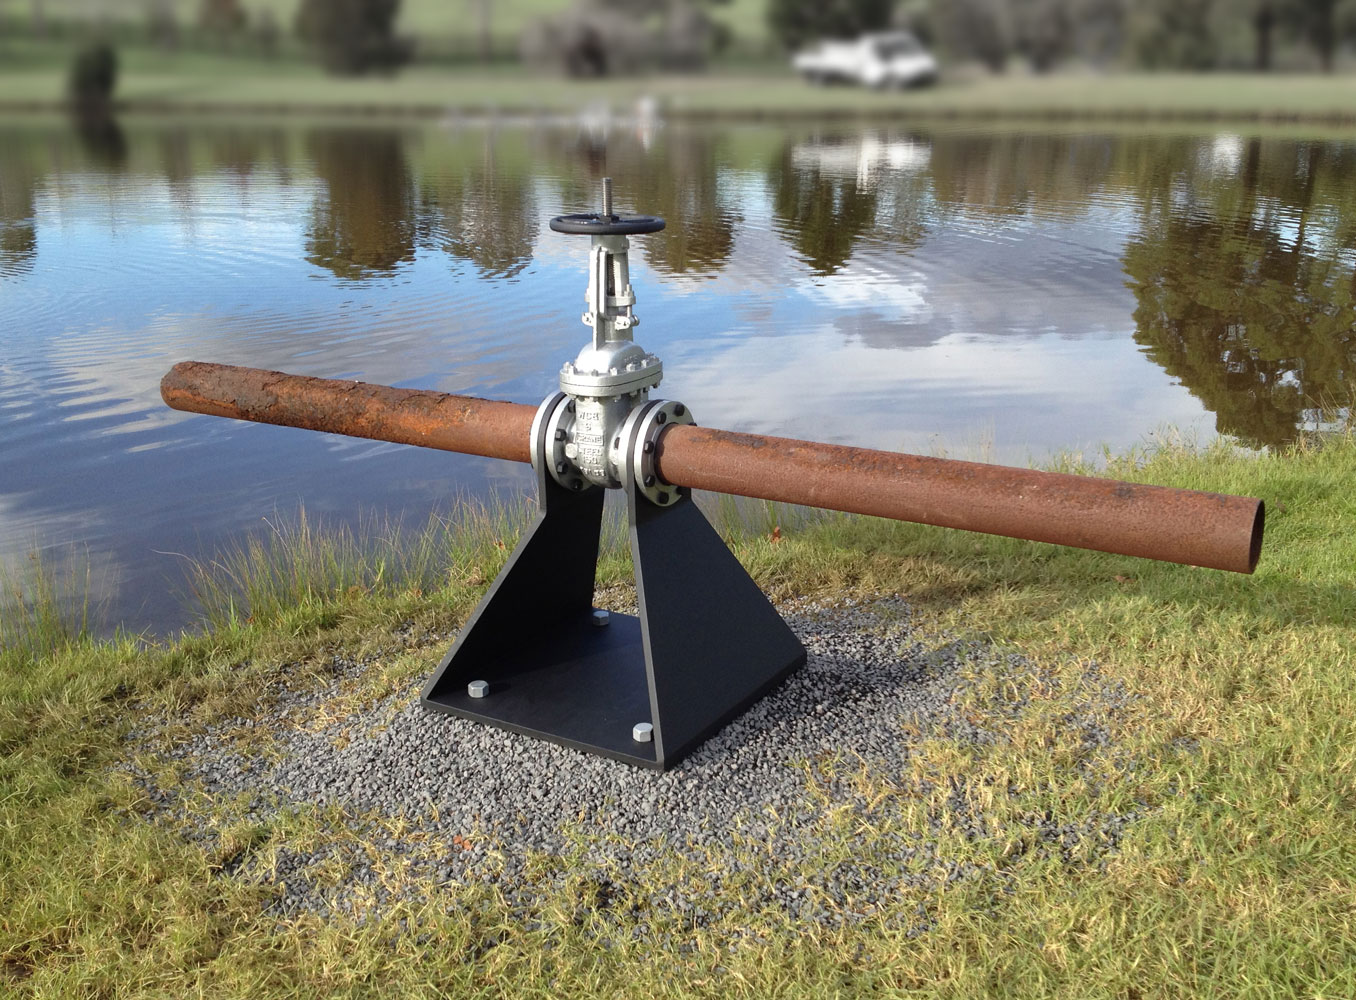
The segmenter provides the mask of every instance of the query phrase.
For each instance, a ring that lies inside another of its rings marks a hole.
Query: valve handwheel
[[[563,215],[552,218],[549,224],[551,229],[556,232],[595,236],[624,235],[636,235],[656,232],[665,228],[665,221],[662,217],[646,216],[619,216],[612,213],[612,201],[611,178],[602,178],[602,211],[597,213],[582,213]]]
[[[659,217],[647,216],[630,216],[604,215],[600,213],[580,213],[553,217],[549,224],[553,231],[569,234],[596,235],[633,235],[657,232],[665,228],[665,220]]]

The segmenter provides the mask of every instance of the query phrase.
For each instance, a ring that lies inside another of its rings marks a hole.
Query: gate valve
[[[663,368],[659,359],[634,341],[632,331],[640,322],[634,311],[636,296],[629,277],[629,236],[658,232],[665,227],[665,219],[652,216],[621,216],[613,213],[611,178],[602,178],[602,211],[558,216],[549,221],[553,232],[591,236],[586,309],[581,318],[593,335],[574,360],[563,364],[559,378],[560,392],[545,400],[539,410],[533,436],[533,462],[545,462],[548,473],[562,486],[576,491],[594,485],[617,489],[634,481],[638,491],[657,504],[667,505],[679,499],[677,489],[663,485],[631,451],[651,455],[664,422],[691,423],[691,417],[680,403],[648,408],[648,393],[662,380]],[[629,420],[642,408],[655,411],[647,421]]]

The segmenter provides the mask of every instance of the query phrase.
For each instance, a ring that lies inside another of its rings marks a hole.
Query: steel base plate
[[[628,489],[628,512],[639,616],[612,614],[606,627],[594,624],[592,600],[603,505],[601,489],[567,490],[539,471],[540,512],[423,691],[424,706],[644,767],[663,769],[671,767],[806,661],[804,648],[684,490],[675,504],[660,508]],[[643,722],[652,726],[650,742],[635,741],[632,729]],[[485,697],[471,698],[467,686],[481,680],[489,687]]]
[[[640,619],[613,613],[606,627],[595,626],[588,615],[555,626],[548,640],[524,645],[485,665],[490,688],[485,698],[471,698],[464,687],[448,687],[425,699],[426,707],[646,767],[659,768],[654,742],[637,742],[631,737],[634,724],[650,721],[651,711]]]

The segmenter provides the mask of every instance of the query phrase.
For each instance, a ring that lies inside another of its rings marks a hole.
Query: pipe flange
[[[685,494],[679,487],[663,482],[656,471],[656,457],[659,438],[672,425],[694,425],[695,421],[686,406],[682,402],[654,400],[638,407],[629,415],[613,443],[614,462],[624,486],[630,488],[633,484],[636,492],[658,506],[667,507],[677,503]]]
[[[582,474],[574,463],[571,451],[575,448],[570,439],[576,411],[576,402],[563,392],[557,392],[547,397],[539,407],[533,421],[531,443],[531,456],[533,467],[540,472],[544,461],[547,474],[563,487],[572,491],[580,491],[592,485]]]

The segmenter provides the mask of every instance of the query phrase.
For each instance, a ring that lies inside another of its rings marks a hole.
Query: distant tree
[[[941,46],[954,58],[964,60],[977,59],[993,72],[1001,72],[1005,67],[1013,46],[1011,15],[1011,5],[1005,0],[950,0],[939,3],[935,18]]]
[[[1336,49],[1339,41],[1337,11],[1338,0],[1288,0],[1283,9],[1283,15],[1296,32],[1314,51],[1324,72],[1332,72]]]
[[[486,63],[490,62],[492,55],[492,28],[493,0],[468,0],[472,9],[472,13],[476,21],[479,55],[481,62]]]
[[[882,30],[890,25],[895,5],[894,0],[769,0],[767,11],[768,24],[775,38],[787,49],[795,49],[817,39],[853,37],[867,31]]]
[[[1070,54],[1074,39],[1074,27],[1077,14],[1075,0],[1010,0],[1015,48],[1029,59],[1036,72],[1047,72]]]
[[[935,6],[939,5],[932,0],[898,0],[894,7],[891,19],[892,27],[911,32],[925,45],[934,46],[937,38]]]
[[[1126,34],[1129,0],[1076,0],[1075,35],[1074,47],[1077,54],[1095,64],[1105,64],[1123,57],[1126,45]]]
[[[274,58],[277,54],[281,34],[276,17],[271,9],[265,8],[260,11],[256,18],[254,32],[255,41],[261,54],[268,59]]]
[[[315,46],[326,69],[335,74],[356,75],[372,71],[392,71],[407,62],[412,52],[411,42],[395,36],[394,29],[401,0],[302,0],[296,19],[296,31],[299,37]]]
[[[1130,42],[1133,57],[1138,64],[1153,69],[1205,70],[1216,67],[1219,57],[1218,39],[1212,23],[1214,0],[1140,0],[1131,5],[1129,14]]]
[[[1261,73],[1270,70],[1272,63],[1272,50],[1273,34],[1277,17],[1275,5],[1271,0],[1262,0],[1256,3],[1252,18],[1256,41],[1254,61],[1254,68]]]
[[[117,80],[118,64],[116,53],[110,44],[104,41],[95,41],[79,50],[72,65],[69,81],[69,90],[72,99],[83,112],[99,113],[107,109]]]
[[[177,48],[180,40],[179,26],[172,0],[150,0],[146,9],[147,31],[153,43],[163,49],[172,51]]]
[[[248,24],[248,15],[239,0],[201,0],[198,18],[198,26],[207,44],[226,50],[243,34]]]
[[[578,0],[567,11],[531,22],[519,39],[520,54],[525,64],[553,67],[573,77],[597,77],[631,73],[656,68],[687,70],[700,68],[726,35],[709,15],[709,7],[726,4],[729,0]]]
[[[244,28],[248,21],[248,15],[238,0],[202,0],[199,15],[199,26],[208,32],[224,35],[234,34]]]

